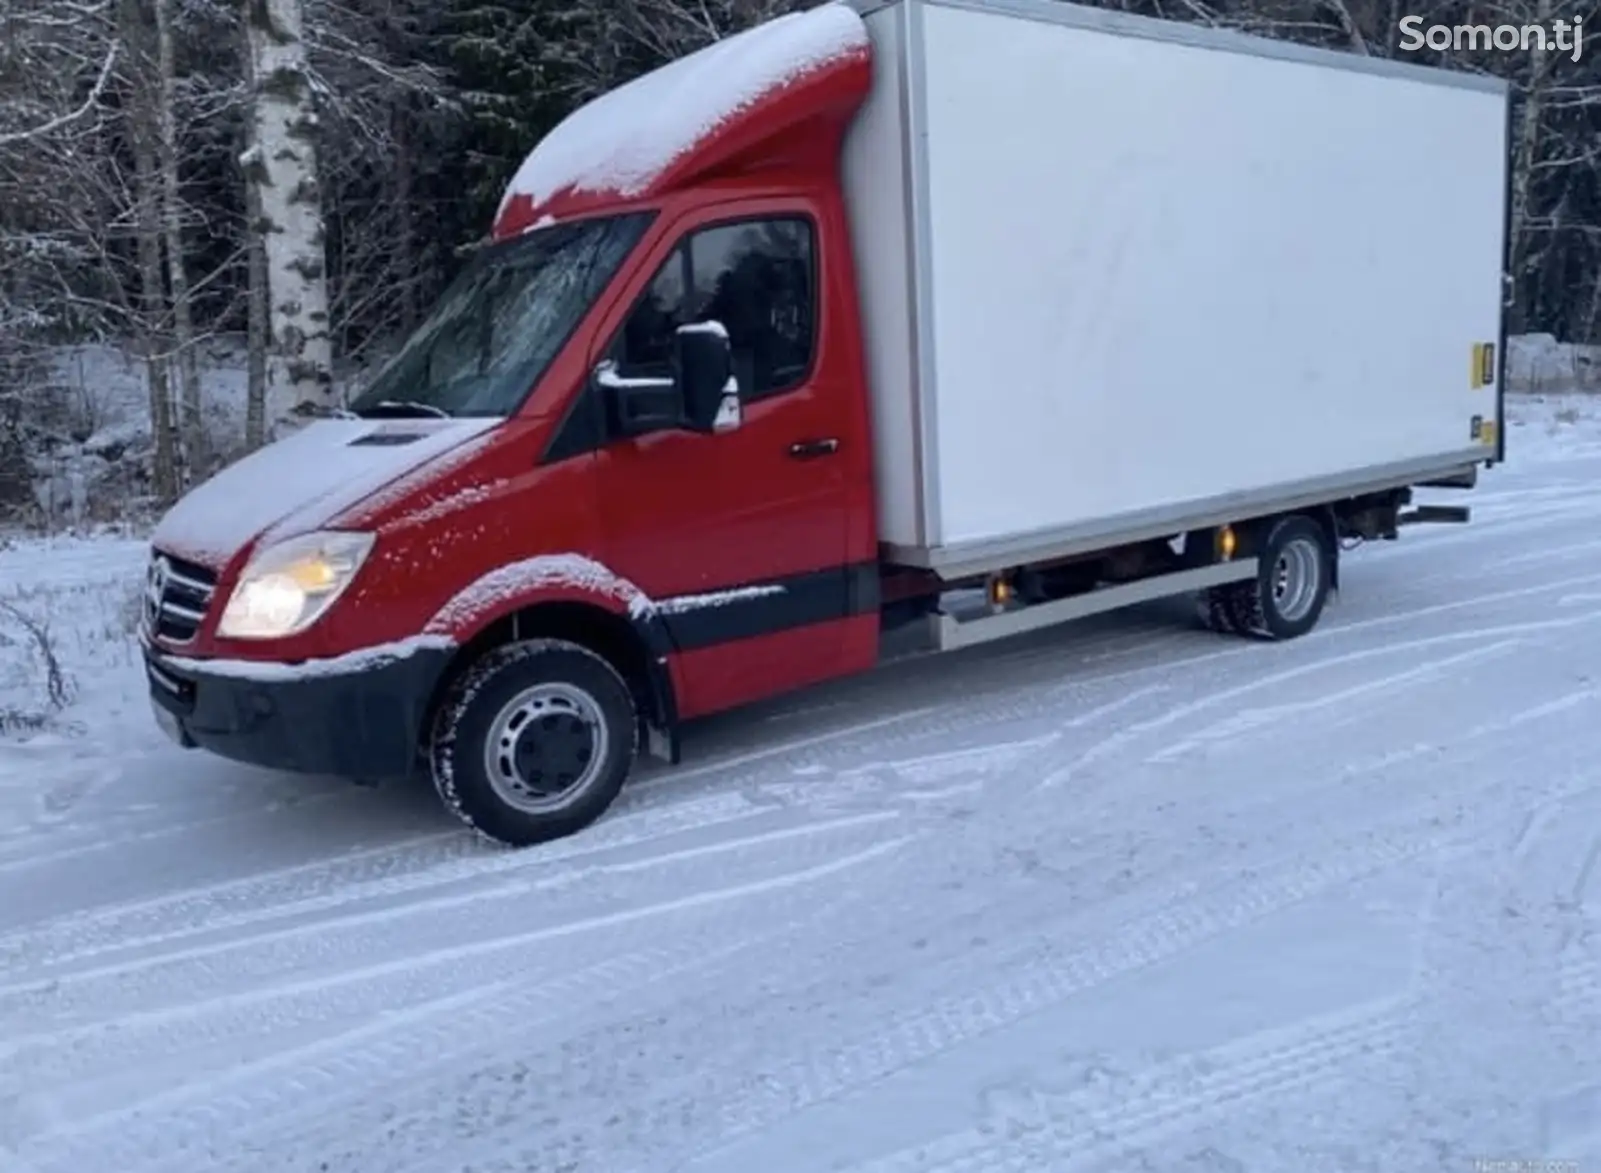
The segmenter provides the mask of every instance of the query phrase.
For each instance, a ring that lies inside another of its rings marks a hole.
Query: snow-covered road
[[[1475,520],[1348,556],[1342,594],[1313,636],[1284,646],[1259,646],[1194,631],[1183,608],[1158,607],[836,687],[713,722],[693,733],[683,768],[642,774],[609,817],[578,838],[520,853],[496,851],[457,829],[425,789],[364,790],[262,773],[163,746],[150,724],[123,617],[143,547],[108,540],[0,550],[0,595],[49,616],[84,694],[66,716],[79,727],[0,741],[0,1170],[339,1173],[735,1173],[1071,1171],[1463,1173],[1481,1159],[1569,1158],[1601,1170],[1601,422],[1590,409],[1523,404],[1514,462],[1471,496]]]

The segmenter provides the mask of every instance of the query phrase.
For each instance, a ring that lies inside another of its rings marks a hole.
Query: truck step
[[[1423,505],[1402,513],[1397,518],[1397,524],[1402,525],[1435,523],[1454,524],[1461,524],[1470,522],[1470,508],[1462,506]]]

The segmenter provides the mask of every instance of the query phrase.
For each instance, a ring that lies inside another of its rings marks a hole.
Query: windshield
[[[516,411],[640,237],[651,217],[647,212],[554,225],[484,251],[461,273],[401,350],[380,369],[349,409],[364,417],[388,415],[506,417]]]

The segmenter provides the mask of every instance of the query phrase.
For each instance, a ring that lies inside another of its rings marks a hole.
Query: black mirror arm
[[[682,425],[682,408],[677,379],[626,377],[619,374],[614,361],[605,359],[595,369],[592,379],[605,398],[609,416],[624,435],[636,435]]]
[[[658,378],[634,377],[625,377],[618,373],[615,361],[610,359],[601,361],[595,369],[594,378],[597,385],[609,392],[636,390],[672,390],[676,385],[676,380],[670,377]]]

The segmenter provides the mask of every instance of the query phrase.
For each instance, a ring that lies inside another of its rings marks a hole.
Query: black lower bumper
[[[144,654],[152,702],[175,720],[178,739],[186,746],[198,747],[235,761],[292,772],[364,779],[399,777],[411,774],[417,766],[422,722],[450,653],[430,647],[347,673],[298,675],[268,671],[259,680],[231,671],[217,675],[203,671],[203,661],[176,663],[147,647]]]

